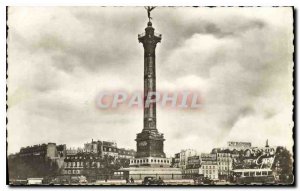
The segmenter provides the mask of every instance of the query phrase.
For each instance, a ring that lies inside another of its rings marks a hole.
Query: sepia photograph
[[[295,7],[254,7],[130,6],[6,6],[6,67],[6,127],[7,183],[8,187],[23,186],[122,186],[214,186],[295,186],[295,106],[294,19]]]

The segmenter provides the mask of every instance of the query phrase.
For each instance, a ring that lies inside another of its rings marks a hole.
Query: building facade
[[[203,174],[205,178],[206,177],[213,180],[217,180],[219,179],[218,174],[218,166],[217,161],[202,161],[201,167],[200,170],[200,174]]]
[[[236,149],[236,150],[240,150],[248,148],[251,148],[251,144],[252,146],[251,142],[237,142],[231,141],[227,143],[228,148],[231,150]]]
[[[64,168],[62,173],[66,175],[78,175],[87,174],[91,172],[89,171],[95,171],[101,167],[100,165],[101,163],[101,157],[91,153],[78,153],[74,155],[67,156],[64,161]]]
[[[61,157],[65,157],[66,153],[66,146],[65,144],[61,145],[56,145],[56,143],[49,143],[45,144],[46,143],[42,144],[30,146],[20,148],[19,156],[22,157],[31,157],[38,156],[43,157],[46,159],[56,159]]]
[[[192,149],[184,149],[186,150],[181,150],[181,152],[177,154],[177,157],[179,156],[179,160],[178,157],[177,160],[178,163],[176,164],[178,168],[179,168],[183,169],[183,173],[185,168],[186,169],[188,161],[188,158],[193,156],[197,156],[197,151]]]
[[[117,147],[117,143],[114,141],[99,141],[101,140],[96,141],[92,140],[91,142],[87,143],[85,143],[83,149],[77,148],[79,149],[73,149],[67,150],[67,154],[70,155],[74,155],[78,153],[89,153],[94,154],[97,156],[103,157],[106,156],[111,156],[117,158],[127,158],[129,159],[134,158],[135,154],[136,154],[135,150],[131,149],[119,148]]]
[[[216,153],[217,157],[218,169],[219,177],[222,179],[227,179],[230,174],[232,170],[232,161],[233,163],[232,157],[230,152],[221,152],[223,151]]]
[[[83,175],[89,175],[93,174],[95,175],[100,172],[98,171],[102,168],[109,163],[114,165],[122,160],[122,164],[129,163],[130,159],[134,158],[136,152],[131,149],[118,148],[116,142],[112,141],[99,141],[101,140],[96,141],[92,140],[91,142],[85,143],[83,148],[69,149],[65,152],[67,153],[64,161],[64,165],[62,173],[66,175],[76,176]]]
[[[172,167],[174,167],[179,168],[180,160],[180,153],[176,153],[172,159]]]
[[[198,154],[197,156],[192,156],[188,157],[187,162],[186,169],[184,170],[184,174],[186,174],[190,176],[188,177],[192,177],[191,178],[196,176],[200,174],[201,174],[201,158]]]

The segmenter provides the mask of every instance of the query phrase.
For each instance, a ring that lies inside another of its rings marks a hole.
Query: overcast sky
[[[293,32],[292,8],[177,8],[157,7],[152,13],[154,29],[162,35],[162,43],[157,45],[156,53],[157,89],[162,90],[176,91],[192,89],[201,93],[203,108],[195,111],[158,108],[157,115],[157,126],[159,131],[165,135],[165,151],[168,157],[182,149],[191,148],[203,152],[209,151],[214,147],[225,146],[227,141],[250,141],[257,146],[263,146],[268,138],[270,145],[283,145],[291,149],[293,144],[292,133],[293,124],[292,111]],[[143,46],[137,42],[137,34],[144,32],[147,22],[146,10],[142,7],[123,8],[85,7],[10,7],[8,17],[9,32],[8,37],[8,153],[16,152],[23,146],[51,142],[67,144],[67,147],[78,147],[91,140],[115,140],[120,147],[137,149],[134,140],[143,127],[143,111],[138,109],[124,110],[101,110],[96,107],[95,101],[98,93],[105,90],[122,90],[130,92],[143,90]]]

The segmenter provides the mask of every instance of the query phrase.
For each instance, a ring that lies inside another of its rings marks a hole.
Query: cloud
[[[179,151],[184,148],[192,148],[202,151],[208,151],[217,146],[224,146],[225,142],[233,139],[242,141],[247,138],[255,144],[263,144],[265,139],[269,138],[271,144],[279,143],[290,148],[293,144],[292,137],[292,74],[293,64],[292,8],[175,8],[159,7],[153,11],[153,25],[162,35],[162,41],[156,48],[157,89],[177,91],[190,89],[200,92],[203,99],[203,107],[197,111],[169,110],[158,107],[157,118],[159,131],[165,134],[165,152],[169,155]],[[96,108],[95,101],[98,93],[105,90],[142,91],[143,85],[143,45],[138,43],[137,34],[143,32],[146,25],[146,14],[143,8],[136,7],[126,8],[116,7],[112,8],[98,7],[10,7],[8,19],[9,30],[8,43],[8,130],[9,152],[16,152],[22,146],[46,142],[66,143],[70,146],[81,146],[92,138],[106,140],[115,139],[121,147],[135,148],[135,135],[142,130],[143,120],[142,110],[125,110],[104,111]],[[30,139],[20,137],[35,137]]]

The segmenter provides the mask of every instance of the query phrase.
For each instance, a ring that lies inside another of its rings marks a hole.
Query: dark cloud
[[[262,29],[266,24],[263,20],[259,20],[244,18],[237,18],[233,16],[224,19],[218,22],[213,22],[206,20],[195,21],[191,23],[189,23],[188,30],[186,30],[186,37],[199,33],[204,34],[210,34],[215,36],[218,38],[231,37],[235,37],[240,35],[248,31],[249,30]]]

